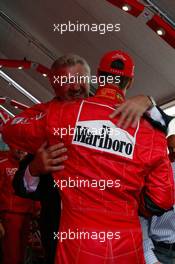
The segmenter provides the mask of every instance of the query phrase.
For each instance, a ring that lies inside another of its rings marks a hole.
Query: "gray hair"
[[[63,56],[62,56],[55,60],[53,63],[51,68],[53,69],[57,69],[63,66],[73,66],[77,64],[80,64],[84,66],[87,71],[88,74],[90,74],[90,67],[86,60],[78,55],[74,54],[68,54]]]

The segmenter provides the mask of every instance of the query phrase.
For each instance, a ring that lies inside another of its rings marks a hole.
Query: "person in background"
[[[14,175],[18,168],[20,160],[23,159],[26,154],[25,152],[15,149],[11,148],[7,157],[7,158],[0,161],[0,235],[2,242],[3,264],[22,264],[24,260],[25,251],[27,243],[29,227],[31,216],[33,212],[33,201],[21,198],[15,195],[14,190],[12,186],[12,182]]]

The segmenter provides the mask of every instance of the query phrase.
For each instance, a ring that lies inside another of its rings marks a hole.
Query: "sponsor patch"
[[[17,170],[17,168],[6,168],[6,175],[10,177],[13,177]]]
[[[83,146],[87,148],[95,149],[101,151],[107,152],[116,155],[131,159],[133,159],[133,156],[136,143],[136,135],[139,128],[139,122],[137,128],[132,131],[132,134],[127,131],[120,128],[110,120],[101,120],[100,107],[103,112],[106,111],[111,111],[114,109],[107,105],[91,102],[83,101],[80,107],[77,119],[74,130],[74,136],[73,134],[72,144]],[[95,111],[93,115],[91,111],[92,107],[92,103],[94,108],[99,110]],[[84,118],[84,113],[88,118],[88,120]],[[94,116],[98,117],[95,120]],[[92,121],[90,116],[92,115]]]

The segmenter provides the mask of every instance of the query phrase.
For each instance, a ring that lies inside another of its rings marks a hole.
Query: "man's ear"
[[[126,84],[126,89],[129,89],[132,85],[134,81],[134,78],[130,78],[132,79],[129,79],[127,86]]]

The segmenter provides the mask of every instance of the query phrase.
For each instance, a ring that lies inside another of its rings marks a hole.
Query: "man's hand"
[[[64,144],[62,143],[57,144],[49,147],[47,147],[47,143],[44,143],[38,150],[33,161],[29,164],[29,170],[31,174],[33,177],[37,177],[42,174],[45,174],[64,169],[63,162],[68,159],[67,155],[64,155],[64,154],[67,150],[68,149],[64,148]]]
[[[132,125],[132,127],[136,127],[137,124],[141,116],[151,107],[152,107],[152,103],[148,96],[140,95],[139,95],[128,99],[122,104],[118,106],[117,104],[116,107],[119,107],[108,117],[112,118],[116,117],[119,114],[121,114],[121,116],[117,124],[119,127],[123,127],[125,129]]]
[[[1,222],[0,223],[0,239],[4,237],[5,233],[5,230]]]

